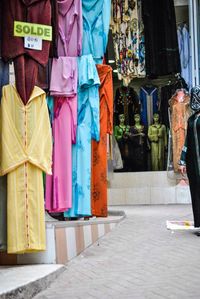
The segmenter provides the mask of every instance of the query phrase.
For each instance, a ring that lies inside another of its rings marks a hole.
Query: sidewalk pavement
[[[8,266],[10,267],[2,266],[0,268],[0,299],[27,299],[31,298],[39,292],[46,289],[49,284],[57,278],[66,268],[62,265],[31,265],[27,266]]]
[[[166,229],[166,220],[192,220],[191,205],[172,205],[170,206],[147,206],[117,207],[121,210],[124,209],[128,217],[113,231],[89,248],[82,254],[73,260],[67,265],[67,269],[63,272],[47,290],[34,297],[34,299],[75,299],[79,298],[84,299],[96,298],[103,299],[110,299],[114,298],[121,299],[131,298],[136,299],[200,299],[200,238],[195,235],[190,231],[180,231],[172,232]]]

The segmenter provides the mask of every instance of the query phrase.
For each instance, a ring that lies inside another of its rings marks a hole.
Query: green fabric
[[[156,125],[154,125],[154,124],[150,126],[148,130],[148,137],[150,141],[151,145],[151,167],[153,171],[159,171],[164,170],[164,163],[165,159],[164,158],[165,148],[167,145],[167,136],[166,129],[165,125],[160,125],[162,124]]]

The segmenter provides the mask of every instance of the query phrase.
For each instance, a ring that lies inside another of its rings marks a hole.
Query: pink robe
[[[46,175],[46,199],[45,203],[46,205],[46,209],[50,212],[63,212],[72,207],[72,143],[75,143],[76,139],[77,115],[77,96],[76,95],[67,98],[59,97],[55,98],[54,103],[54,110],[53,133],[54,144],[53,153],[53,175]]]
[[[83,30],[82,11],[82,0],[57,0],[58,5],[59,25],[58,49],[58,57],[65,56],[69,56],[73,57],[81,55],[82,47],[82,34]]]

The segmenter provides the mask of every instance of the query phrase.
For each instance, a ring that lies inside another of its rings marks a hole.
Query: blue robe
[[[72,208],[64,213],[64,217],[72,217],[91,216],[91,143],[92,139],[99,141],[100,135],[99,104],[100,106],[99,93],[99,88],[100,82],[95,63],[91,55],[85,55],[78,58],[78,70],[79,74],[78,93],[78,120],[76,144],[73,145],[72,152]]]
[[[82,0],[83,25],[83,30],[82,53],[85,54],[92,54],[93,58],[94,58],[96,63],[102,63],[104,55],[106,51],[107,43],[108,39],[109,23],[110,25],[111,0]]]
[[[149,87],[145,86],[140,88],[140,95],[141,113],[141,117],[142,123],[146,126],[148,126],[152,124],[153,120],[153,114],[158,112],[158,90],[155,86]]]
[[[190,40],[190,36],[186,25],[182,26],[184,27],[179,26],[177,31],[178,39],[179,50],[181,65],[181,75],[184,79],[189,88],[189,90],[192,86],[192,71],[191,66],[192,68],[191,59]]]

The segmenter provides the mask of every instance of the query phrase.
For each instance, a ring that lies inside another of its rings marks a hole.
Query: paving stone
[[[200,272],[200,238],[196,237],[191,231],[185,231],[171,232],[166,229],[166,220],[192,220],[191,205],[170,205],[168,206],[131,206],[123,208],[127,214],[127,218],[117,226],[117,228],[87,249],[78,257],[69,262],[66,269],[47,290],[34,297],[36,299],[57,299],[65,298],[78,299],[76,298],[110,299],[114,298],[121,299],[193,299],[200,299],[200,286],[199,282]],[[122,210],[122,206],[113,208]]]

